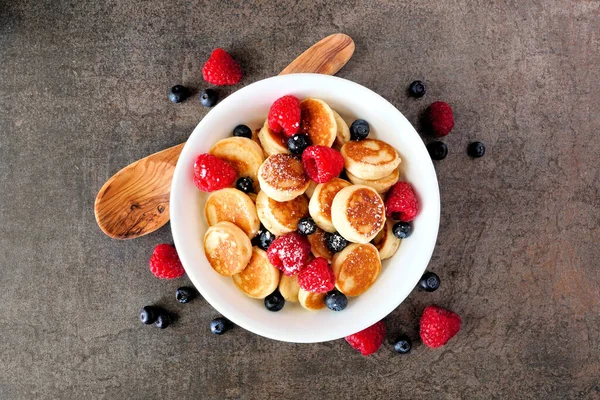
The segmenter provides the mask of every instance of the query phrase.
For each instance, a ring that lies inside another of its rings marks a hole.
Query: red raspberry
[[[236,173],[233,167],[225,161],[211,154],[206,153],[198,156],[194,165],[194,175],[193,177],[195,185],[202,191],[209,192],[225,188],[231,186],[236,178]]]
[[[337,151],[329,147],[317,145],[307,147],[302,154],[302,158],[304,169],[309,178],[318,183],[324,183],[329,181],[340,174],[344,167],[344,160],[341,154]]]
[[[432,132],[438,136],[445,136],[454,128],[454,118],[452,109],[446,102],[436,101],[430,105],[427,111],[427,121]]]
[[[306,237],[296,232],[292,232],[279,237],[274,240],[269,247],[267,252],[268,258],[271,264],[282,271],[286,276],[294,276],[303,269],[307,265],[310,252],[310,244]]]
[[[437,306],[434,305],[426,307],[420,320],[420,335],[423,343],[430,348],[437,348],[444,345],[459,332],[461,325],[461,318],[457,314]]]
[[[392,217],[404,222],[410,222],[415,218],[419,210],[419,202],[413,189],[409,183],[405,182],[397,182],[391,189],[388,195],[385,203],[386,211],[386,215],[388,218]]]
[[[286,136],[291,137],[298,132],[300,124],[301,112],[299,99],[291,95],[287,95],[280,98],[274,102],[270,108],[268,116],[268,125],[271,130],[277,133],[283,132]]]
[[[385,324],[382,320],[367,328],[355,334],[345,337],[346,341],[355,349],[362,353],[365,356],[375,353],[380,347],[384,340],[386,333],[386,328]]]
[[[331,291],[335,286],[335,276],[326,259],[322,257],[318,257],[309,263],[298,275],[298,283],[301,288],[307,291],[315,293],[325,293]]]
[[[204,80],[215,85],[232,85],[238,83],[241,79],[243,74],[239,65],[226,51],[220,48],[216,48],[212,53],[210,57],[203,67],[202,71]]]
[[[149,262],[149,266],[152,273],[158,278],[167,279],[177,278],[183,276],[185,272],[176,250],[174,247],[168,244],[160,244],[155,247]]]

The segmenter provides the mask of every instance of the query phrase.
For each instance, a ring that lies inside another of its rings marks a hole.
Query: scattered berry
[[[277,237],[265,228],[262,226],[258,233],[252,241],[252,245],[260,248],[263,250],[267,251],[269,247],[275,239]]]
[[[399,239],[403,239],[407,238],[411,235],[412,231],[412,226],[410,222],[405,222],[401,221],[396,223],[395,223],[393,227],[393,233],[395,237]]]
[[[303,217],[298,223],[298,232],[303,235],[310,235],[316,232],[317,226],[314,220],[310,217]]]
[[[236,172],[230,164],[223,160],[211,154],[206,153],[198,156],[194,165],[194,175],[193,177],[195,185],[201,190],[206,192],[210,192],[231,186],[235,180],[236,176]]]
[[[412,346],[412,342],[410,338],[409,337],[405,335],[401,335],[395,340],[394,345],[394,349],[397,353],[402,354],[406,354],[410,352]]]
[[[447,155],[448,153],[448,149],[445,143],[437,141],[435,142],[430,143],[426,146],[431,158],[434,160],[440,160],[444,159]]]
[[[180,85],[176,85],[171,88],[169,92],[169,100],[174,103],[179,103],[185,100],[188,96],[188,91],[185,87]]]
[[[286,136],[290,137],[299,132],[301,112],[299,99],[291,95],[287,95],[276,100],[271,106],[268,115],[268,125],[271,130],[277,133],[283,132]]]
[[[306,267],[310,253],[310,244],[306,237],[296,232],[291,232],[275,239],[268,248],[267,252],[268,258],[272,265],[281,270],[285,275],[292,276],[296,275],[301,270]]]
[[[171,317],[166,311],[162,310],[161,311],[157,316],[156,320],[154,323],[155,326],[160,329],[164,329],[168,327],[169,326],[171,322]]]
[[[432,292],[438,289],[440,285],[440,279],[435,273],[431,272],[426,272],[421,278],[418,284],[418,287],[423,290],[428,292]]]
[[[420,335],[423,343],[430,348],[436,348],[444,345],[459,332],[461,325],[461,319],[457,314],[434,305],[426,307],[420,320]]]
[[[275,312],[279,311],[283,308],[285,304],[285,300],[284,298],[279,291],[280,290],[275,290],[274,292],[267,296],[264,300],[265,307],[270,311]]]
[[[344,168],[344,160],[341,154],[337,151],[325,146],[316,145],[310,146],[302,153],[302,160],[305,171],[309,178],[318,183],[324,183],[339,175]]]
[[[333,233],[325,232],[325,242],[326,246],[332,253],[336,253],[341,251],[348,246],[348,242],[342,235],[337,232]]]
[[[189,302],[195,298],[197,294],[196,290],[194,288],[188,287],[181,287],[176,290],[176,300],[180,303],[185,304]]]
[[[208,107],[213,107],[218,101],[218,97],[217,92],[211,89],[206,89],[201,92],[200,97],[200,102],[203,106]]]
[[[370,131],[370,127],[367,121],[362,119],[358,119],[353,122],[350,127],[351,140],[361,140],[366,139]]]
[[[485,145],[481,142],[472,142],[468,147],[467,151],[469,156],[473,157],[474,158],[478,158],[482,157],[485,153]]]
[[[227,319],[223,317],[219,317],[214,319],[213,319],[210,324],[210,328],[212,333],[218,335],[220,335],[224,333],[231,328],[232,328],[232,323]]]
[[[241,191],[245,193],[251,193],[253,190],[253,184],[254,182],[252,178],[248,177],[240,177],[236,182],[236,188]]]
[[[167,279],[177,278],[183,276],[185,272],[176,250],[174,247],[168,244],[160,244],[155,247],[149,262],[149,266],[152,273],[158,278]]]
[[[239,137],[252,138],[252,130],[247,126],[242,124],[236,126],[233,131],[233,136],[235,137]]]
[[[307,134],[295,134],[288,139],[287,144],[288,149],[292,154],[299,155],[303,153],[305,149],[311,145],[311,141]]]
[[[426,88],[424,83],[420,80],[416,80],[411,83],[408,90],[409,91],[409,95],[416,98],[420,98],[424,96],[426,92]]]
[[[427,122],[432,133],[438,136],[445,136],[454,128],[454,118],[452,109],[446,102],[436,101],[430,105],[427,111]]]
[[[347,297],[344,294],[337,290],[333,290],[326,295],[325,299],[325,303],[328,308],[333,311],[342,311],[347,307],[348,301]]]
[[[411,185],[406,182],[397,182],[391,189],[388,194],[385,204],[386,210],[386,215],[388,218],[392,217],[404,222],[410,222],[415,218],[419,210],[419,203],[415,193]]]
[[[202,71],[204,80],[215,85],[231,85],[236,84],[242,79],[242,72],[238,63],[224,50],[220,48],[216,48],[212,53],[210,57],[203,67]]]
[[[384,321],[379,321],[373,325],[355,334],[345,337],[346,341],[355,349],[362,353],[365,356],[375,353],[380,347],[384,340],[386,332],[386,327]]]
[[[310,262],[306,267],[299,272],[298,277],[298,285],[305,290],[314,293],[326,293],[332,290],[335,286],[335,276],[327,260],[322,257],[318,257]]]
[[[140,312],[139,318],[142,323],[148,325],[154,323],[156,320],[158,312],[157,308],[153,306],[144,306]]]

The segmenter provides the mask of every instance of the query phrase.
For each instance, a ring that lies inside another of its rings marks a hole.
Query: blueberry
[[[252,138],[252,131],[248,126],[244,125],[239,125],[234,128],[233,132],[233,136],[238,137]]]
[[[210,328],[212,333],[215,334],[220,335],[224,333],[228,330],[232,328],[233,324],[227,319],[223,317],[219,317],[214,319],[213,319],[210,324]]]
[[[167,328],[171,321],[171,317],[170,316],[166,311],[162,310],[161,310],[159,314],[157,316],[156,320],[154,324],[157,328],[162,329],[163,329]]]
[[[410,352],[412,346],[412,342],[410,338],[409,337],[405,335],[400,335],[394,342],[394,349],[397,353],[402,354],[406,354]]]
[[[171,88],[169,92],[169,100],[174,103],[179,103],[185,100],[188,96],[188,91],[185,87],[180,85],[176,85]]]
[[[423,290],[428,292],[432,292],[438,289],[440,285],[440,279],[435,273],[431,272],[426,272],[421,278],[418,284],[418,287]]]
[[[196,290],[194,288],[188,287],[181,287],[176,290],[176,300],[180,303],[185,304],[189,302],[195,298],[197,294]]]
[[[200,95],[200,101],[203,106],[208,107],[212,107],[216,104],[218,100],[218,97],[217,92],[211,89],[204,89]]]
[[[311,234],[315,233],[317,226],[313,219],[309,217],[303,217],[298,223],[298,232],[303,235],[311,235]]]
[[[468,147],[467,151],[469,156],[473,157],[474,158],[478,158],[482,157],[485,153],[485,145],[481,142],[472,142]]]
[[[424,96],[426,92],[426,88],[424,83],[420,80],[416,80],[410,84],[408,91],[409,91],[409,95],[416,98],[420,98]]]
[[[368,135],[370,131],[370,127],[367,121],[360,119],[353,121],[350,127],[351,140],[361,140],[365,139]]]
[[[139,317],[141,322],[148,325],[154,323],[156,320],[158,312],[158,308],[151,306],[144,306],[140,312]]]
[[[253,184],[254,182],[252,178],[248,177],[241,177],[236,181],[236,185],[237,189],[245,193],[251,193],[253,190]]]
[[[325,303],[328,308],[333,311],[340,311],[344,310],[347,306],[348,302],[347,297],[342,293],[337,290],[334,290],[326,294]]]
[[[399,239],[403,239],[407,238],[411,235],[412,231],[412,226],[410,222],[404,222],[400,221],[400,222],[395,223],[393,227],[393,235]]]
[[[259,247],[264,250],[266,251],[274,240],[275,240],[276,236],[269,231],[265,229],[260,235],[259,238]]]
[[[287,146],[289,150],[292,154],[298,155],[302,154],[305,149],[312,144],[310,138],[305,134],[296,134],[289,138],[287,142]]]
[[[264,303],[267,310],[275,312],[279,311],[283,308],[285,304],[285,300],[279,291],[280,290],[275,290],[274,292],[269,295],[264,299]]]
[[[332,252],[336,253],[341,251],[349,244],[347,240],[337,232],[333,233],[326,232],[325,236],[325,240],[327,248]]]
[[[442,142],[436,141],[431,143],[430,143],[426,146],[431,158],[434,160],[441,160],[445,158],[447,156],[448,152],[447,145]]]

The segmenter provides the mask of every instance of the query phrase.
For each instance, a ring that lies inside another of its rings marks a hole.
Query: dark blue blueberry
[[[469,156],[473,157],[474,158],[478,158],[482,157],[485,153],[485,145],[481,142],[474,142],[470,144],[469,145],[467,151]]]
[[[442,142],[437,141],[430,143],[426,146],[431,158],[434,160],[440,160],[444,159],[447,155],[448,154],[448,150],[447,145]]]
[[[201,92],[200,97],[200,101],[203,106],[208,107],[212,107],[216,104],[218,100],[218,97],[217,92],[211,89],[206,89]]]
[[[297,155],[301,155],[306,148],[312,144],[310,138],[305,134],[296,134],[289,138],[287,142],[287,146],[289,151],[293,154]]]
[[[298,232],[303,235],[310,235],[316,232],[317,226],[315,222],[312,218],[308,217],[303,217],[298,223]]]
[[[270,311],[275,312],[279,311],[283,308],[285,304],[285,300],[279,291],[280,290],[275,290],[274,292],[267,296],[264,300],[265,307]]]
[[[220,317],[213,319],[210,324],[210,328],[212,333],[215,334],[220,335],[224,333],[233,327],[233,324],[227,319],[223,317]]]
[[[409,91],[409,95],[416,98],[420,98],[424,96],[426,92],[426,88],[424,83],[420,80],[416,80],[410,84],[408,91]]]
[[[269,231],[265,229],[260,235],[259,238],[259,247],[264,250],[266,251],[274,240],[275,240],[276,236]]]
[[[325,235],[325,240],[326,246],[332,253],[336,253],[341,251],[349,244],[347,240],[337,232],[333,233],[326,232]]]
[[[157,316],[156,320],[154,324],[157,328],[162,329],[164,329],[168,327],[171,321],[171,317],[170,316],[166,311],[162,310],[161,310],[159,314]]]
[[[253,190],[253,179],[249,177],[240,177],[236,182],[236,188],[241,191],[245,193],[251,193]]]
[[[158,312],[157,308],[152,306],[144,306],[140,312],[139,317],[141,322],[148,325],[154,323],[156,320]]]
[[[418,287],[423,290],[428,292],[432,292],[438,289],[440,285],[440,279],[435,273],[431,272],[426,272],[421,278],[418,284]]]
[[[412,342],[410,338],[409,337],[405,335],[401,335],[395,340],[394,345],[394,349],[397,353],[402,354],[406,354],[410,352],[412,346]]]
[[[325,299],[325,303],[328,308],[333,311],[340,311],[344,310],[347,306],[348,302],[347,298],[344,294],[337,290],[333,290],[326,295]]]
[[[409,237],[412,233],[412,226],[410,222],[404,222],[400,221],[400,222],[395,223],[393,227],[393,235],[399,239],[404,239]]]
[[[169,92],[169,100],[174,103],[179,103],[183,101],[188,97],[189,93],[187,89],[183,86],[179,85],[176,85],[171,88]]]
[[[365,139],[368,135],[370,131],[370,127],[367,121],[360,119],[353,121],[350,127],[351,140],[361,140]]]
[[[252,138],[252,131],[248,126],[244,125],[239,125],[234,128],[233,132],[233,136],[238,137]]]
[[[197,291],[193,288],[189,287],[181,287],[176,290],[176,300],[180,303],[185,304],[189,302],[194,299],[197,295]]]

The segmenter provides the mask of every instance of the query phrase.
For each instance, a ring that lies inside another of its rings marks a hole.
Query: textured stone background
[[[178,398],[211,399],[310,399],[315,397],[398,399],[600,399],[600,171],[600,89],[600,3],[596,0],[429,1],[379,2],[346,0],[317,6],[310,1],[251,2],[178,0],[74,0],[68,1],[0,0],[0,305],[0,399],[123,399]],[[354,57],[338,75],[370,87],[395,104],[413,123],[429,102],[442,98],[454,107],[457,125],[446,141],[450,156],[436,164],[442,196],[442,219],[438,243],[430,267],[442,278],[442,288],[433,294],[413,293],[387,320],[391,338],[402,330],[417,338],[417,319],[425,304],[437,303],[461,314],[465,328],[447,347],[434,351],[417,344],[411,356],[395,356],[389,344],[375,355],[364,359],[343,341],[309,345],[284,344],[258,337],[239,328],[219,338],[209,333],[209,322],[217,313],[203,301],[180,307],[173,302],[173,290],[187,280],[164,282],[153,278],[146,266],[153,245],[170,240],[169,227],[135,241],[111,241],[96,226],[92,209],[96,191],[118,169],[143,156],[183,141],[206,112],[195,99],[180,105],[169,104],[165,93],[176,82],[202,88],[201,65],[215,46],[225,47],[242,63],[246,76],[241,84],[222,93],[275,74],[315,41],[337,30],[351,35],[357,44]],[[165,331],[141,326],[136,317],[141,305],[158,301],[181,313],[179,323]],[[426,99],[412,101],[403,94],[408,84],[419,77],[430,85]],[[464,150],[474,138],[487,143],[486,157],[471,161]]]

